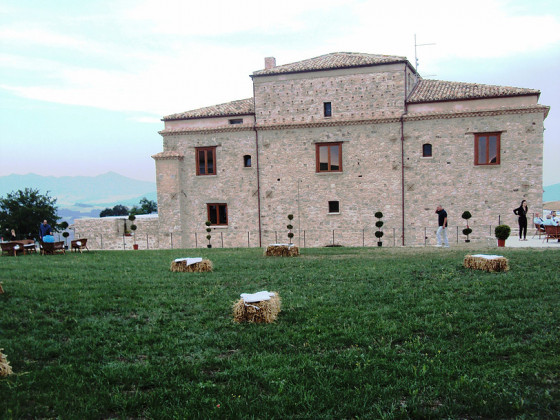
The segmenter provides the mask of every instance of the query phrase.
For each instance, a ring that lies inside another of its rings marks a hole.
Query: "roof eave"
[[[199,116],[184,117],[170,118],[164,117],[161,121],[170,121],[191,120],[199,119],[216,118],[221,118],[247,115],[248,116],[253,116],[256,114],[253,112],[251,113],[237,113],[219,114],[215,115]]]
[[[251,74],[250,77],[252,78],[259,77],[274,76],[288,74],[306,73],[315,72],[338,70],[357,68],[372,67],[384,65],[398,64],[401,63],[408,64],[409,67],[414,70],[408,60],[397,60],[381,63],[355,65],[335,67],[329,67],[317,69],[296,70],[280,72],[273,72],[262,74]]]
[[[431,100],[413,101],[407,101],[407,105],[422,104],[426,103],[447,102],[462,101],[479,100],[488,99],[507,98],[525,96],[535,96],[536,94],[538,100],[540,96],[540,92],[533,93],[522,93],[518,94],[498,95],[478,97],[462,98],[438,99]]]

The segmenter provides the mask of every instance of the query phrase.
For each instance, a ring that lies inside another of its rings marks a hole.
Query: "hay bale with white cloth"
[[[0,377],[5,377],[13,373],[12,369],[7,360],[6,356],[2,352],[3,349],[0,348]]]
[[[505,272],[509,270],[508,260],[504,256],[493,255],[477,254],[475,255],[469,255],[465,256],[464,261],[464,267],[473,269],[482,270],[489,272]]]
[[[213,265],[211,261],[207,259],[203,259],[199,257],[195,258],[179,258],[174,260],[171,264],[171,271],[176,272],[211,272],[213,269]]]
[[[262,291],[257,293],[251,294],[242,293],[240,299],[234,303],[233,308],[234,320],[239,323],[243,322],[262,323],[271,323],[276,320],[281,309],[281,300],[279,294],[275,292]]]
[[[290,257],[299,256],[299,248],[293,244],[272,244],[267,247],[265,252],[265,256],[271,256]]]

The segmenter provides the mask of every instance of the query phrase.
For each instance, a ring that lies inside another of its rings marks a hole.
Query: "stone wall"
[[[530,212],[542,212],[543,113],[518,113],[464,118],[428,119],[405,121],[405,225],[416,233],[407,234],[407,244],[419,243],[424,239],[418,231],[418,227],[436,224],[435,208],[439,203],[447,210],[450,225],[466,225],[460,214],[467,210],[474,216],[470,221],[474,239],[487,236],[487,225],[497,225],[498,220],[513,227],[517,227],[517,218],[512,211],[524,199],[528,201]],[[501,132],[501,142],[500,165],[474,165],[474,133]],[[430,159],[422,157],[422,146],[425,142],[432,144],[433,155]],[[430,234],[430,243],[435,243],[435,237]]]
[[[257,123],[263,125],[293,123],[306,123],[324,121],[323,102],[332,102],[332,115],[331,120],[366,119],[378,116],[388,117],[402,114],[404,109],[405,91],[405,64],[395,64],[371,67],[289,74],[277,76],[254,77],[256,119]]]
[[[88,218],[76,219],[74,223],[75,239],[86,238],[88,239],[87,245],[90,250],[129,250],[133,249],[133,245],[136,241],[139,249],[169,248],[168,243],[162,238],[165,238],[165,232],[160,232],[157,215],[138,215],[134,223],[138,227],[132,236],[124,236],[125,228],[125,222],[128,230],[132,224],[126,216],[107,217],[99,218]]]

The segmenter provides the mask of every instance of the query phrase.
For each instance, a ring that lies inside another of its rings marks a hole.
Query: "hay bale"
[[[0,294],[3,294],[4,292],[4,290],[2,286],[2,282],[0,282]]]
[[[258,292],[261,293],[266,293],[270,296],[269,300],[253,301],[249,298],[247,302],[243,296],[238,301],[234,303],[233,308],[234,321],[238,323],[244,322],[259,323],[271,323],[276,320],[281,309],[281,300],[279,294],[276,292]]]
[[[7,360],[6,356],[2,352],[3,349],[0,349],[0,377],[5,377],[13,373],[12,369]]]
[[[464,259],[464,267],[473,269],[482,270],[489,272],[505,272],[509,270],[508,260],[504,256],[476,254],[478,255],[466,255]]]
[[[292,244],[272,244],[267,247],[265,252],[265,256],[269,256],[290,257],[299,256],[299,248]]]
[[[179,259],[172,262],[171,265],[170,270],[174,272],[209,272],[213,271],[213,265],[211,261],[207,259],[192,263],[189,263],[188,259]]]

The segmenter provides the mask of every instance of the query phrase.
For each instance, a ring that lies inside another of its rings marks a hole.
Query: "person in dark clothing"
[[[46,235],[52,230],[51,227],[47,222],[47,220],[44,220],[42,224],[40,224],[39,233],[40,240],[42,240],[45,235]]]
[[[436,233],[437,246],[439,247],[442,246],[442,235],[443,237],[443,247],[449,247],[449,244],[447,234],[447,225],[448,227],[447,213],[440,204],[436,209],[436,213],[438,214],[438,229]]]
[[[512,211],[518,216],[519,232],[519,241],[527,241],[526,237],[527,231],[527,216],[528,208],[526,200],[522,200],[521,205],[517,208]]]

